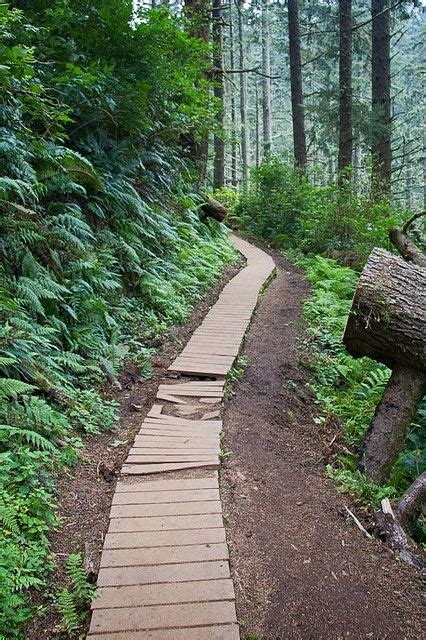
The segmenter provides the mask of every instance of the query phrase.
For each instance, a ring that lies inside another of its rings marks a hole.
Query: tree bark
[[[209,6],[207,0],[185,0],[184,8],[184,12],[188,20],[188,32],[190,36],[208,42],[210,38],[208,14]],[[198,186],[200,187],[205,183],[207,171],[207,167],[209,147],[209,136],[207,132],[201,140],[196,140],[192,134],[187,135],[187,145],[189,149],[189,155],[194,161],[198,175]]]
[[[242,183],[243,191],[247,191],[249,180],[249,167],[248,163],[249,143],[248,127],[247,108],[247,73],[240,73],[240,111],[241,133],[241,152],[242,174]],[[240,0],[237,4],[238,16],[238,38],[239,60],[239,68],[243,70],[245,61],[243,24],[243,17],[242,15],[243,5]]]
[[[307,157],[304,113],[303,102],[302,76],[300,36],[299,13],[299,9],[298,0],[288,0],[289,51],[290,57],[290,70],[291,92],[292,111],[294,154],[295,164],[304,171],[306,169]]]
[[[234,188],[238,185],[237,166],[237,155],[236,132],[236,102],[233,87],[230,87],[231,126],[231,183]],[[229,49],[230,47],[229,56],[231,70],[234,69],[235,60],[234,49],[234,31],[233,10],[232,12],[233,5],[232,0],[229,5]]]
[[[360,277],[344,332],[343,341],[350,353],[356,357],[368,356],[384,363],[389,367],[402,366],[425,372],[426,318],[426,270],[389,253],[385,250],[375,248],[371,254]]]
[[[391,165],[392,161],[391,150],[391,99],[390,95],[391,87],[390,64],[390,19],[389,0],[372,0],[371,8],[372,14],[372,185],[373,193],[377,197],[390,194],[391,186]]]
[[[260,121],[259,96],[258,81],[256,77],[255,82],[255,166],[259,168],[260,162]]]
[[[214,166],[213,185],[214,189],[218,189],[224,186],[225,182],[225,152],[224,129],[224,80],[222,30],[222,0],[213,0],[213,25],[212,29],[213,41],[213,67],[214,95],[219,104],[219,109],[216,117],[218,130],[214,136]]]
[[[272,140],[271,117],[271,106],[270,51],[270,37],[268,15],[268,0],[262,0],[261,27],[262,25],[262,71],[263,75],[262,80],[262,96],[263,118],[263,143],[264,155],[269,155],[272,151]]]
[[[426,389],[426,376],[418,370],[406,367],[397,366],[393,371],[380,403],[377,408],[364,441],[361,448],[358,468],[367,475],[368,480],[380,484],[385,481],[404,443],[407,430],[415,415],[418,404],[422,398]]]
[[[394,511],[396,516],[400,521],[404,527],[411,516],[412,516],[425,505],[426,499],[426,470],[415,480],[399,501]]]
[[[339,144],[338,164],[339,184],[342,187],[350,178],[346,169],[352,165],[352,150],[353,146],[352,127],[352,0],[339,0],[340,49],[339,58]]]

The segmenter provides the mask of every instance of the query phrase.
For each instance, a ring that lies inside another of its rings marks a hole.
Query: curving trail
[[[109,528],[104,543],[98,580],[99,597],[95,599],[88,639],[94,640],[237,640],[239,636],[235,607],[235,599],[223,522],[218,480],[221,423],[220,415],[225,377],[237,356],[246,330],[257,303],[259,291],[274,269],[274,260],[263,251],[234,236],[235,247],[246,257],[247,265],[225,286],[218,300],[169,369],[171,377],[158,387],[157,401],[145,419],[124,464],[111,507]],[[153,474],[161,474],[159,479],[153,479]],[[185,382],[181,382],[180,376],[186,376]]]

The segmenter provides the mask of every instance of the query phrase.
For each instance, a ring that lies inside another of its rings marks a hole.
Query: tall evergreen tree
[[[213,66],[214,94],[219,104],[218,112],[216,117],[217,121],[218,129],[214,136],[214,157],[213,184],[214,190],[223,187],[225,183],[225,152],[224,129],[224,79],[222,31],[222,0],[213,0],[213,24],[212,28],[213,42]]]
[[[373,192],[379,195],[383,193],[390,193],[392,165],[391,140],[391,88],[390,65],[390,13],[389,0],[372,0],[371,8],[372,14],[372,78],[371,82],[372,112],[372,142],[371,146],[372,156],[372,182]]]
[[[348,177],[345,171],[352,163],[353,137],[352,130],[352,0],[339,0],[340,51],[339,54],[339,145],[338,162],[339,182],[341,185],[346,181]]]
[[[263,125],[263,147],[265,155],[271,153],[272,149],[271,107],[271,93],[270,50],[270,36],[268,16],[268,0],[262,0],[261,26],[262,34],[262,71],[263,75],[262,88]]]
[[[291,97],[292,109],[294,156],[295,164],[303,170],[306,168],[307,158],[305,123],[303,103],[302,75],[301,54],[299,12],[299,7],[298,0],[288,0],[288,18],[289,40],[290,68]]]

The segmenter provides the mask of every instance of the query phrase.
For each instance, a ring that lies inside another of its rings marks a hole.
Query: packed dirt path
[[[271,283],[252,323],[243,352],[248,361],[244,377],[235,385],[224,411],[225,448],[232,453],[220,475],[231,561],[242,638],[253,640],[328,639],[359,639],[364,638],[402,640],[421,637],[419,580],[415,572],[398,562],[381,542],[368,540],[347,516],[344,506],[349,504],[347,496],[341,496],[326,476],[323,458],[324,447],[317,426],[313,421],[316,407],[306,385],[309,378],[306,356],[300,342],[305,337],[301,313],[303,301],[308,296],[308,287],[299,270],[276,255],[277,278]]]

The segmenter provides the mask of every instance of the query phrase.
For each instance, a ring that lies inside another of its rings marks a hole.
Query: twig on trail
[[[370,539],[372,539],[373,538],[363,526],[356,516],[353,513],[346,505],[345,508],[347,512],[353,519],[358,528]]]
[[[328,447],[331,447],[335,441],[336,439],[338,434],[336,433],[328,445]]]

